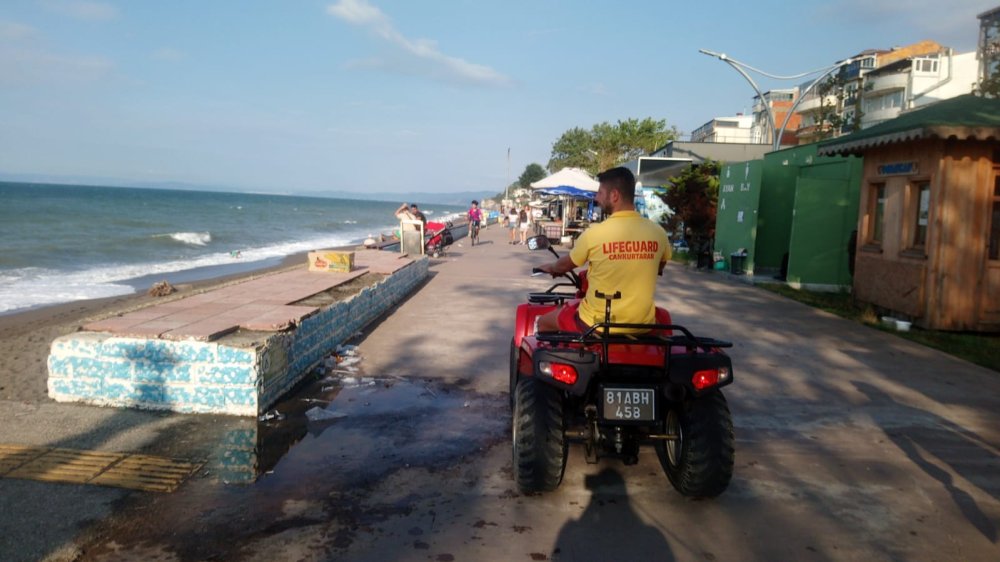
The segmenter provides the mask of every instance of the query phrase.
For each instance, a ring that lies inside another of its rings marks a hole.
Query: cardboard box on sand
[[[328,250],[313,251],[308,253],[309,271],[332,272],[349,272],[353,269],[355,253],[351,252]]]

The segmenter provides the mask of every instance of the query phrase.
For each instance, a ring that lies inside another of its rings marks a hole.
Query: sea
[[[393,214],[401,202],[368,201],[285,195],[140,188],[0,182],[0,315],[67,302],[131,294],[140,291],[161,280],[175,284],[209,279],[278,265],[289,255],[312,250],[359,244],[371,235],[390,232],[399,225]],[[465,210],[454,205],[419,205],[430,221],[447,221]]]

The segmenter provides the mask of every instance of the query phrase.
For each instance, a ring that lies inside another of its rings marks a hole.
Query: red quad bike
[[[528,302],[518,306],[510,359],[510,396],[513,413],[513,465],[517,486],[524,492],[553,491],[563,479],[569,441],[583,441],[587,463],[596,463],[600,458],[613,457],[623,460],[626,465],[637,464],[640,445],[654,445],[667,478],[678,492],[689,497],[714,497],[725,491],[731,479],[734,465],[734,439],[731,415],[721,388],[733,381],[731,359],[721,350],[733,344],[706,337],[696,337],[686,328],[673,324],[666,309],[657,308],[655,325],[613,323],[611,305],[621,294],[595,294],[605,300],[605,321],[581,333],[575,319],[576,309],[587,289],[586,272],[566,274],[569,282],[556,283],[545,292],[528,294]],[[535,318],[563,304],[559,332],[534,334]],[[544,235],[528,239],[528,249],[555,252]],[[609,328],[644,328],[650,331],[639,335],[609,335]],[[573,293],[555,292],[560,287],[572,287]]]

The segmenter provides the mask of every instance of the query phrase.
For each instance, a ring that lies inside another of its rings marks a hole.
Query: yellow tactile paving
[[[56,482],[99,485],[160,492],[171,492],[198,468],[201,464],[161,457],[123,453],[111,453],[5,444],[0,444],[0,477]]]

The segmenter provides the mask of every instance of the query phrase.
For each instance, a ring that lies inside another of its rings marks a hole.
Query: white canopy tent
[[[583,169],[570,167],[566,167],[547,177],[530,184],[532,188],[537,189],[564,187],[572,187],[583,190],[593,192],[598,191],[599,186],[599,182],[592,177]]]
[[[599,182],[586,171],[580,168],[566,167],[553,174],[530,184],[533,189],[539,190],[544,189],[571,188],[596,194],[599,188]],[[560,232],[565,237],[568,220],[568,212],[569,206],[564,202],[576,198],[568,195],[558,195],[564,201]]]

